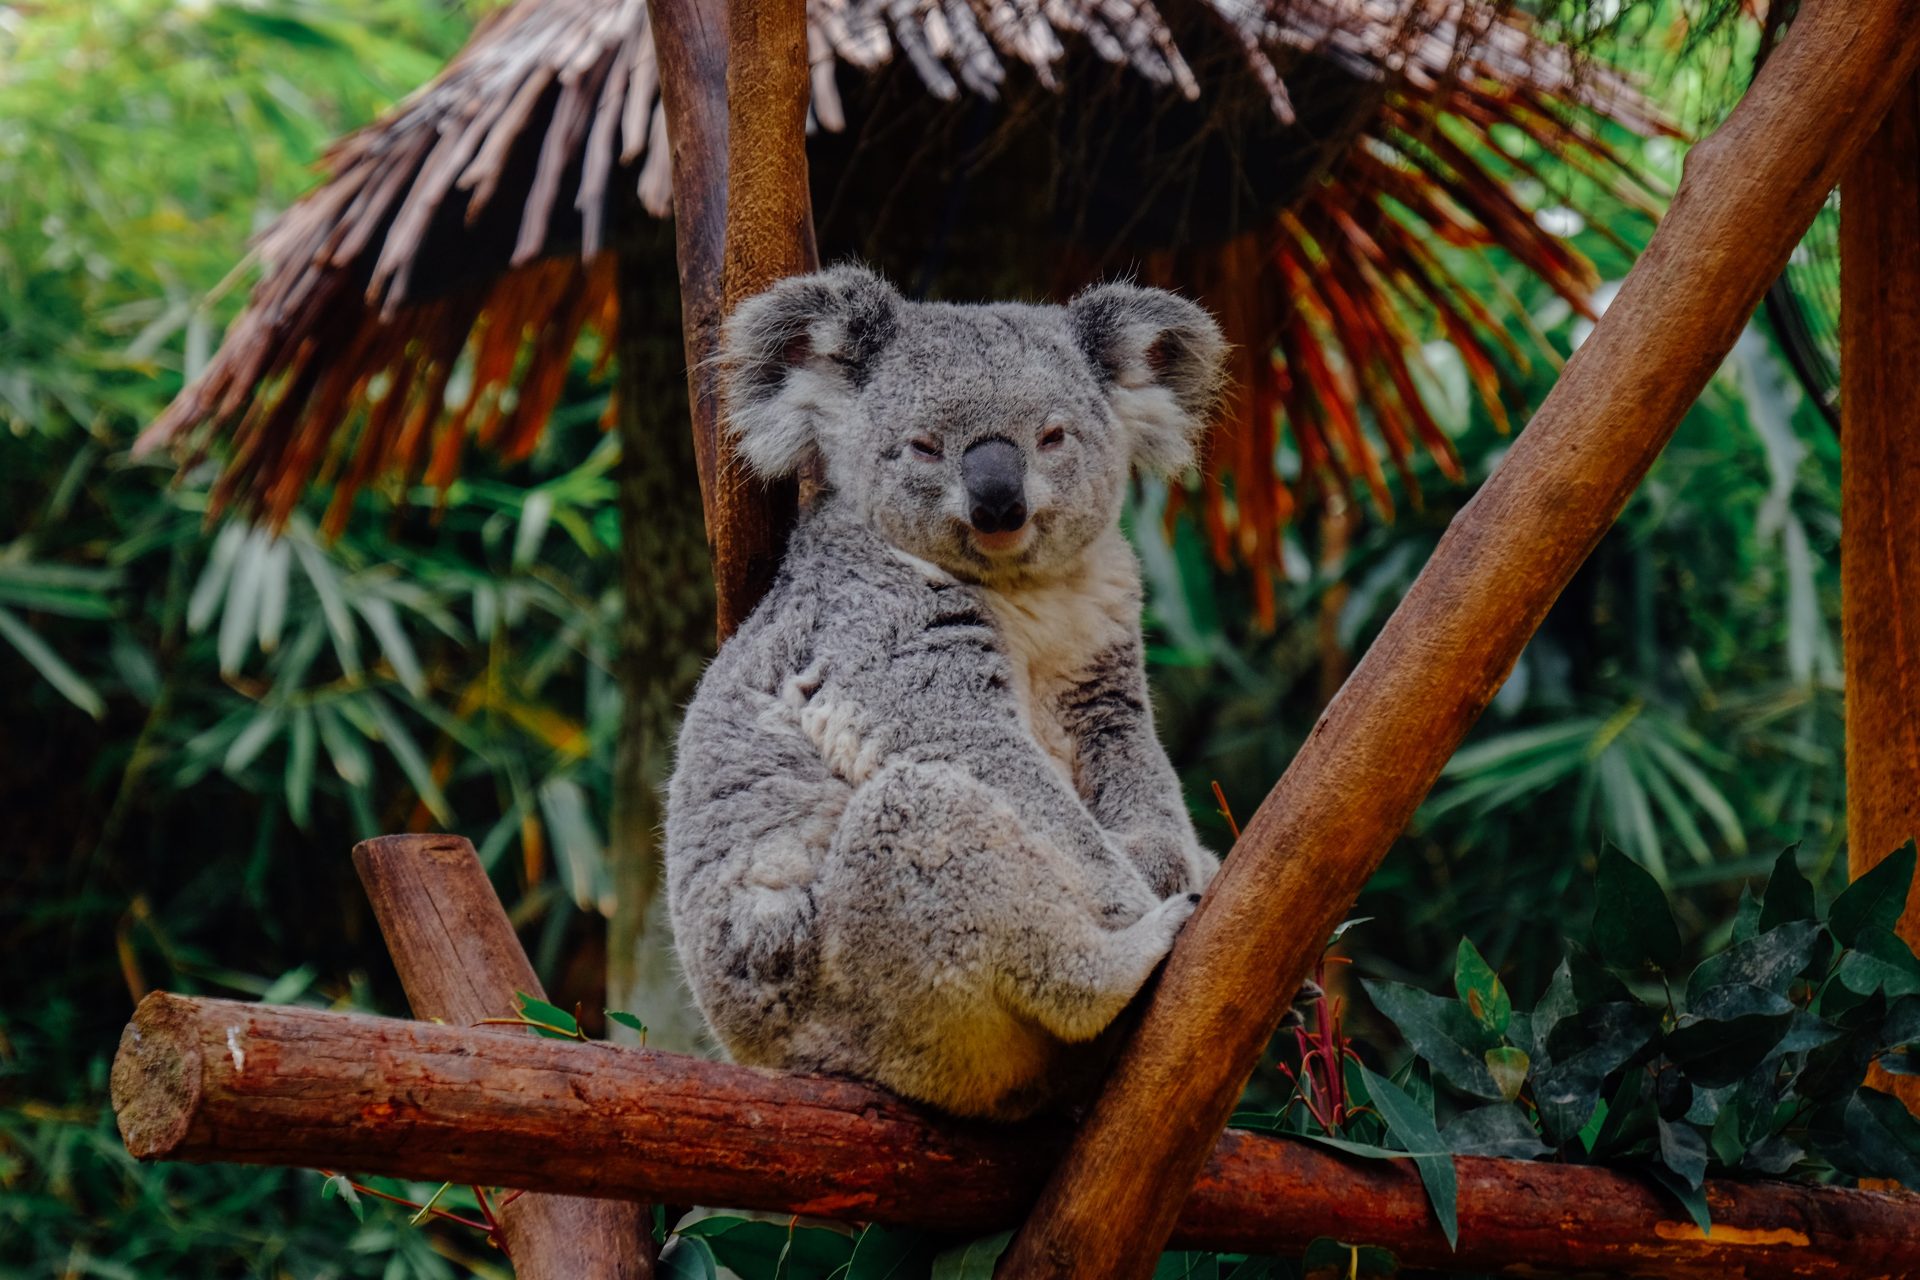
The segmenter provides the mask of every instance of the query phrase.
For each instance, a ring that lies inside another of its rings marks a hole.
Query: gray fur
[[[796,530],[775,586],[709,669],[686,716],[668,804],[667,859],[674,930],[694,995],[719,1040],[738,1061],[856,1075],[960,1114],[1016,1118],[1055,1100],[1087,1063],[1092,1045],[1162,959],[1217,863],[1197,842],[1170,765],[1155,738],[1142,661],[1138,568],[1116,525],[1130,467],[1178,468],[1219,392],[1224,343],[1203,310],[1162,291],[1108,285],[1065,307],[910,304],[870,272],[847,267],[785,282],[741,306],[725,331],[725,388],[742,455],[774,475],[819,458],[826,490]],[[1021,448],[1030,516],[1023,543],[986,551],[969,531],[958,462],[970,443],[1006,438]]]

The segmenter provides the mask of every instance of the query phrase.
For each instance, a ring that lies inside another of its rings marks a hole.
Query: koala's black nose
[[[1023,527],[1028,515],[1024,499],[1024,457],[1019,447],[1007,439],[989,438],[967,448],[961,457],[961,475],[968,499],[970,524],[981,533],[1011,532]]]

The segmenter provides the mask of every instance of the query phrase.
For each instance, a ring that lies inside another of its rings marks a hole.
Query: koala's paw
[[[1180,893],[1164,899],[1140,921],[1145,931],[1151,933],[1158,943],[1158,953],[1164,955],[1201,900],[1199,893]]]
[[[1172,833],[1150,832],[1132,837],[1126,844],[1126,851],[1130,859],[1157,894],[1163,896],[1182,892],[1204,890],[1219,868],[1219,860],[1193,841]]]

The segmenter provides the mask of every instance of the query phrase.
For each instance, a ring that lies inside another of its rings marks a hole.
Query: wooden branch
[[[804,0],[679,0],[653,7],[654,34],[671,143],[683,319],[698,469],[713,560],[718,635],[723,642],[748,615],[771,583],[797,510],[797,487],[790,482],[767,484],[738,465],[722,423],[713,363],[724,313],[734,304],[784,277],[817,266],[803,130],[809,91]]]
[[[370,840],[355,847],[353,859],[416,1017],[466,1027],[484,1018],[513,1016],[519,991],[544,999],[544,992],[471,845],[464,837],[407,834]],[[569,1196],[529,1194],[497,1209],[502,1231],[519,1280],[644,1280],[654,1274],[650,1214],[643,1205]],[[506,1036],[526,1040],[534,1033],[509,1030]]]
[[[993,1126],[935,1117],[869,1085],[756,1070],[657,1052],[299,1009],[157,994],[144,1001],[123,1036],[111,1083],[127,1149],[140,1158],[340,1167],[412,1178],[523,1186],[564,1193],[676,1200],[982,1234],[1016,1222],[1067,1137],[1061,1128]],[[1350,1161],[1309,1144],[1230,1131],[1214,1146],[1173,1233],[1177,1245],[1296,1255],[1320,1235],[1390,1247],[1409,1265],[1522,1274],[1574,1271],[1693,1277],[1852,1277],[1920,1274],[1920,1196],[1784,1184],[1709,1183],[1714,1232],[1704,1239],[1675,1206],[1638,1179],[1584,1166],[1459,1158],[1460,1250],[1448,1251],[1413,1171],[1395,1164]]]
[[[1764,290],[1920,58],[1920,23],[1902,0],[1810,0],[1799,9],[1790,33],[1726,123],[1689,153],[1681,186],[1659,231],[1529,427],[1436,548],[1429,564],[1249,825],[1175,949],[1160,984],[1098,1103],[999,1269],[1004,1277],[1147,1277],[1177,1217],[1181,1189],[1199,1173],[1265,1043],[1324,942],[1497,689],[1561,590],[1607,529],[1743,328]]]
[[[1858,877],[1920,832],[1920,502],[1920,435],[1913,418],[1920,401],[1920,79],[1911,79],[1841,185],[1842,515],[1841,544],[1846,727],[1847,830],[1850,873]],[[1878,1073],[1873,1083],[1920,1109],[1920,1079]],[[1920,946],[1920,894],[1914,894],[1897,930],[1908,943]]]

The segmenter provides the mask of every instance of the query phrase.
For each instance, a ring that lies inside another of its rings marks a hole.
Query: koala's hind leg
[[[842,977],[869,981],[898,1001],[910,986],[923,985],[928,1015],[983,1003],[1039,1024],[1058,1039],[1075,1043],[1096,1037],[1138,992],[1194,908],[1197,894],[1158,899],[1143,880],[1124,888],[1029,832],[1009,806],[966,772],[946,764],[890,766],[857,790],[841,820],[828,875],[847,877],[845,891],[826,895],[839,919],[832,946]]]

